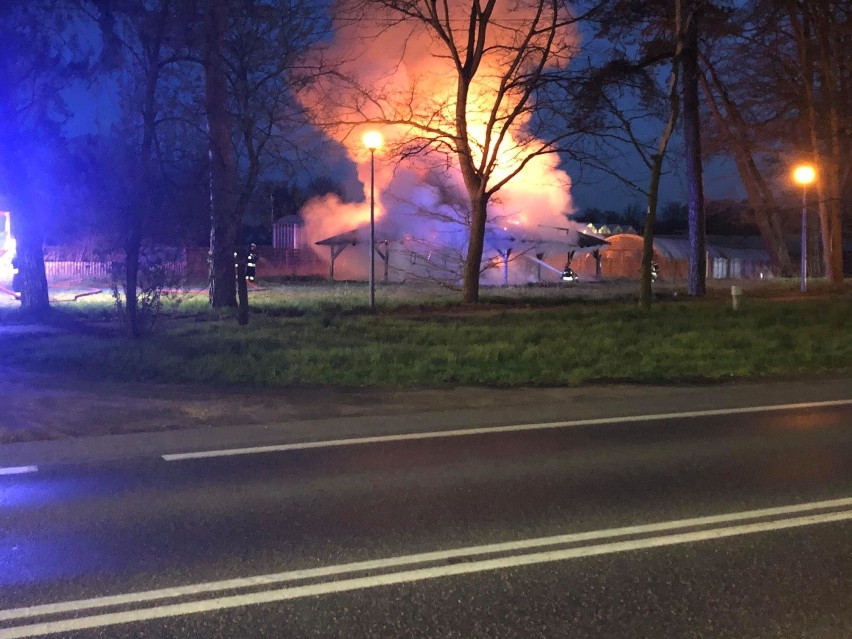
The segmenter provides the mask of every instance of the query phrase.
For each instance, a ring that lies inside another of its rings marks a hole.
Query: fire
[[[343,71],[376,94],[369,101],[355,95],[351,104],[340,98],[332,108],[328,96],[321,93],[302,95],[303,102],[317,113],[319,119],[343,121],[355,112],[365,120],[384,120],[383,124],[339,129],[335,135],[357,166],[359,180],[369,189],[370,157],[361,135],[375,129],[385,140],[375,146],[376,225],[392,227],[396,232],[422,238],[464,237],[440,227],[453,218],[465,225],[464,199],[467,192],[456,155],[445,151],[452,146],[458,90],[457,77],[452,63],[421,24],[403,21],[388,28],[388,20],[376,15],[377,34],[364,34],[364,23],[340,22],[331,57],[349,60]],[[509,225],[532,236],[541,236],[543,226],[565,225],[565,213],[570,212],[569,177],[559,167],[558,155],[546,153],[529,158],[529,147],[542,144],[527,137],[528,116],[517,117],[498,140],[500,123],[507,122],[519,100],[516,92],[500,89],[506,61],[499,52],[517,32],[504,26],[525,19],[518,2],[502,1],[490,27],[493,31],[490,53],[484,56],[466,103],[467,139],[473,161],[478,164],[495,162],[490,184],[496,184],[518,172],[492,199],[488,218],[501,226]],[[304,210],[308,236],[314,241],[349,230],[369,220],[369,203],[344,205],[332,197],[313,201]],[[435,152],[413,156],[397,164],[399,151],[419,145],[429,145]],[[470,9],[452,2],[451,23],[465,25]],[[408,122],[428,123],[429,132]],[[573,32],[562,37],[575,38]],[[463,43],[467,38],[455,34]]]

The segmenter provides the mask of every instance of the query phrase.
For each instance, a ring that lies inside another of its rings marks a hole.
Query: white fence
[[[72,261],[45,261],[45,272],[48,280],[74,279],[111,279],[113,272],[113,262]],[[185,272],[185,261],[176,261],[167,263],[163,266],[172,273],[183,276]]]
[[[64,261],[45,261],[45,268],[46,275],[49,280],[54,279],[89,278],[110,278],[112,273],[112,263],[108,262],[86,262]]]

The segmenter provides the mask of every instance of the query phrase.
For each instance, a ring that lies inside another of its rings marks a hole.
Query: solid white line
[[[254,587],[305,579],[327,577],[361,571],[387,569],[416,564],[504,552],[519,551],[545,546],[560,545],[624,536],[661,532],[691,527],[708,526],[752,519],[795,514],[816,510],[845,508],[852,506],[852,497],[692,518],[686,519],[559,535],[422,553],[254,576],[118,595],[0,610],[0,621],[32,617],[173,598],[248,587]]]
[[[487,434],[580,427],[585,426],[681,419],[777,411],[810,409],[852,405],[852,399],[829,401],[696,411],[588,419],[581,420],[501,426],[376,436],[284,444],[167,454],[161,456],[166,461],[176,461],[275,452],[393,442],[468,436]]]
[[[113,613],[0,629],[0,639],[16,639],[120,624],[179,616],[296,599],[431,579],[602,555],[654,548],[827,523],[852,520],[852,511],[840,512],[663,536],[505,557],[356,578],[292,587],[241,595]]]
[[[0,476],[5,475],[14,475],[30,473],[34,473],[38,471],[38,467],[33,465],[28,466],[6,467],[0,467]]]

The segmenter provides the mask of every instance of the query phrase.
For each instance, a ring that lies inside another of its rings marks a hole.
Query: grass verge
[[[649,313],[640,313],[632,302],[552,301],[538,304],[527,298],[510,302],[498,298],[477,308],[464,307],[447,298],[426,303],[403,299],[385,305],[373,316],[349,301],[349,293],[308,303],[291,294],[287,299],[270,291],[254,296],[250,326],[238,327],[229,311],[215,313],[204,310],[203,302],[191,299],[170,314],[156,333],[135,342],[117,334],[114,324],[92,321],[109,315],[108,303],[95,300],[83,310],[57,310],[54,314],[65,330],[58,334],[0,334],[0,356],[6,364],[37,372],[65,371],[90,380],[271,386],[306,384],[412,386],[475,385],[518,386],[560,386],[605,381],[665,383],[849,372],[852,364],[852,334],[848,322],[852,309],[850,297],[787,300],[751,299],[736,313],[723,296],[700,301],[676,299],[656,304]],[[5,312],[0,321],[14,320],[13,310]]]

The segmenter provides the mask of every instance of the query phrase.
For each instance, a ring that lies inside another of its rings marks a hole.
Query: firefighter
[[[246,271],[246,279],[250,282],[255,282],[256,277],[257,255],[257,246],[253,242],[249,247],[249,251],[247,256]]]
[[[561,278],[562,282],[577,282],[579,279],[577,275],[571,267],[569,261],[566,265],[562,273]]]

